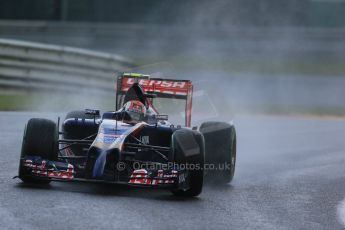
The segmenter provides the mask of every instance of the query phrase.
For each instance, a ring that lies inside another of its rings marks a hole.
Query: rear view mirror
[[[167,121],[168,119],[168,115],[164,115],[158,114],[157,116],[156,114],[156,119],[159,121]]]

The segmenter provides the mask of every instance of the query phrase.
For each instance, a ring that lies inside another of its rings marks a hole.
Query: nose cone
[[[108,150],[101,149],[94,147],[93,146],[91,150],[90,148],[89,157],[87,164],[88,178],[99,179],[110,179],[108,180],[114,179],[115,171],[115,166],[118,161],[119,157],[119,153],[118,149],[106,149]]]

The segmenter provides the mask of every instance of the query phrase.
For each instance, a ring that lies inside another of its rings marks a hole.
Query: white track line
[[[337,206],[337,218],[340,223],[345,227],[345,199],[341,201]]]

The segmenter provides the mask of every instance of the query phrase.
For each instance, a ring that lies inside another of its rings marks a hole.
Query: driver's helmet
[[[128,116],[128,122],[131,123],[137,123],[143,120],[146,114],[146,109],[145,105],[141,102],[136,100],[131,100],[133,101],[127,101],[129,102],[125,103],[123,107]]]

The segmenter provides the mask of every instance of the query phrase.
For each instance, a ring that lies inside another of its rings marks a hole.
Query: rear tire
[[[193,164],[195,167],[188,170],[189,176],[188,186],[189,188],[185,190],[181,189],[172,190],[172,193],[177,196],[187,197],[191,197],[198,196],[202,192],[204,173],[202,169],[204,165],[205,152],[204,147],[204,140],[202,134],[196,131],[186,129],[176,130],[172,137],[172,150],[171,157],[175,163],[180,164]]]
[[[223,184],[231,182],[234,176],[235,171],[236,159],[236,131],[234,125],[229,124],[224,122],[204,122],[200,127],[200,132],[204,135],[205,141],[205,158],[206,163],[215,165],[213,166],[219,169],[210,171],[205,172],[211,179],[214,182]]]
[[[33,118],[28,121],[24,131],[21,154],[21,158],[28,156],[38,156],[44,159],[53,161],[57,160],[58,154],[58,136],[57,127],[55,122],[45,119]],[[20,160],[19,171],[19,177],[23,182],[34,183],[46,184],[50,183],[50,179],[39,179],[31,177],[29,172],[22,166],[22,160]]]
[[[69,139],[80,140],[85,138],[95,133],[97,133],[98,129],[92,130],[94,129],[90,130],[90,128],[86,129],[81,128],[75,129],[73,129],[68,132],[66,131],[64,127],[63,128],[63,135],[64,139]],[[84,110],[78,110],[76,111],[72,111],[67,114],[65,118],[65,120],[70,119],[99,119],[100,117],[99,115],[95,116],[91,114],[86,114]],[[83,155],[83,149],[84,147],[80,145],[73,145],[69,147],[75,155]]]

